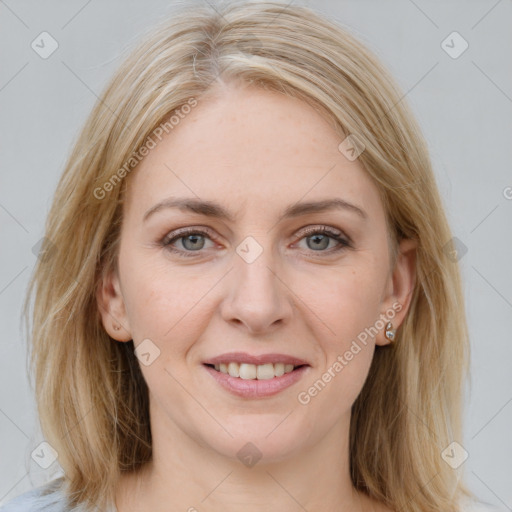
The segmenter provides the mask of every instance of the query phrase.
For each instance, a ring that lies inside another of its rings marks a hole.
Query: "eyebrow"
[[[235,216],[218,203],[212,201],[195,198],[178,198],[170,197],[158,203],[145,212],[143,219],[144,222],[152,215],[161,210],[171,208],[175,208],[182,211],[195,213],[224,220],[231,222],[235,222]],[[357,206],[340,198],[333,198],[324,200],[296,203],[288,206],[278,220],[296,217],[307,214],[318,213],[334,209],[350,211],[356,214],[363,219],[367,221],[368,216],[364,210]]]

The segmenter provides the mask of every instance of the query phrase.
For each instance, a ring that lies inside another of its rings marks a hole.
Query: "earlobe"
[[[103,326],[111,338],[121,342],[130,341],[132,337],[123,297],[122,294],[117,273],[113,270],[104,275],[97,288],[96,295],[98,307],[102,320]]]
[[[391,344],[396,340],[402,323],[409,309],[416,280],[416,264],[417,240],[405,239],[400,242],[397,257],[393,271],[388,284],[388,294],[383,303],[386,312],[382,312],[386,317],[386,328],[380,333],[376,340],[376,344],[381,345]],[[391,321],[391,327],[387,324]],[[390,337],[386,334],[390,331]]]

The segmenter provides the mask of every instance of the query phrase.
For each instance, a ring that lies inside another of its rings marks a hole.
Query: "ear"
[[[410,305],[416,280],[416,263],[417,241],[410,239],[405,239],[400,242],[394,267],[388,278],[386,285],[386,291],[382,304],[383,310],[380,317],[385,320],[385,326],[390,320],[394,329],[398,330],[406,315]],[[385,328],[378,333],[375,340],[377,345],[386,345],[392,343],[385,336]]]
[[[127,315],[118,275],[116,270],[111,270],[103,275],[101,282],[98,285],[96,292],[96,298],[103,325],[110,337],[118,341],[124,342],[132,339],[131,331]]]

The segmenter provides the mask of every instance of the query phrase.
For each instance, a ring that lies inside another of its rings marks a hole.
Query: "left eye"
[[[315,252],[328,253],[336,252],[352,246],[351,242],[348,238],[344,238],[341,232],[324,226],[310,228],[303,232],[300,241],[306,240],[307,248]],[[322,250],[327,248],[331,240],[335,241],[336,245],[328,250]]]
[[[331,241],[333,240],[339,244],[341,240],[334,236],[328,235],[324,232],[318,232],[318,233],[311,235],[304,236],[300,241],[305,240],[307,248],[316,251],[322,250],[328,248]]]

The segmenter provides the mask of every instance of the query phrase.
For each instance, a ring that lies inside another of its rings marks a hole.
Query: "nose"
[[[270,250],[264,250],[256,260],[249,263],[236,254],[234,258],[234,267],[225,282],[226,294],[220,308],[222,317],[226,321],[244,329],[251,334],[259,334],[272,331],[289,322],[293,311],[293,294],[285,281],[284,276],[276,269],[275,260],[272,259]]]

